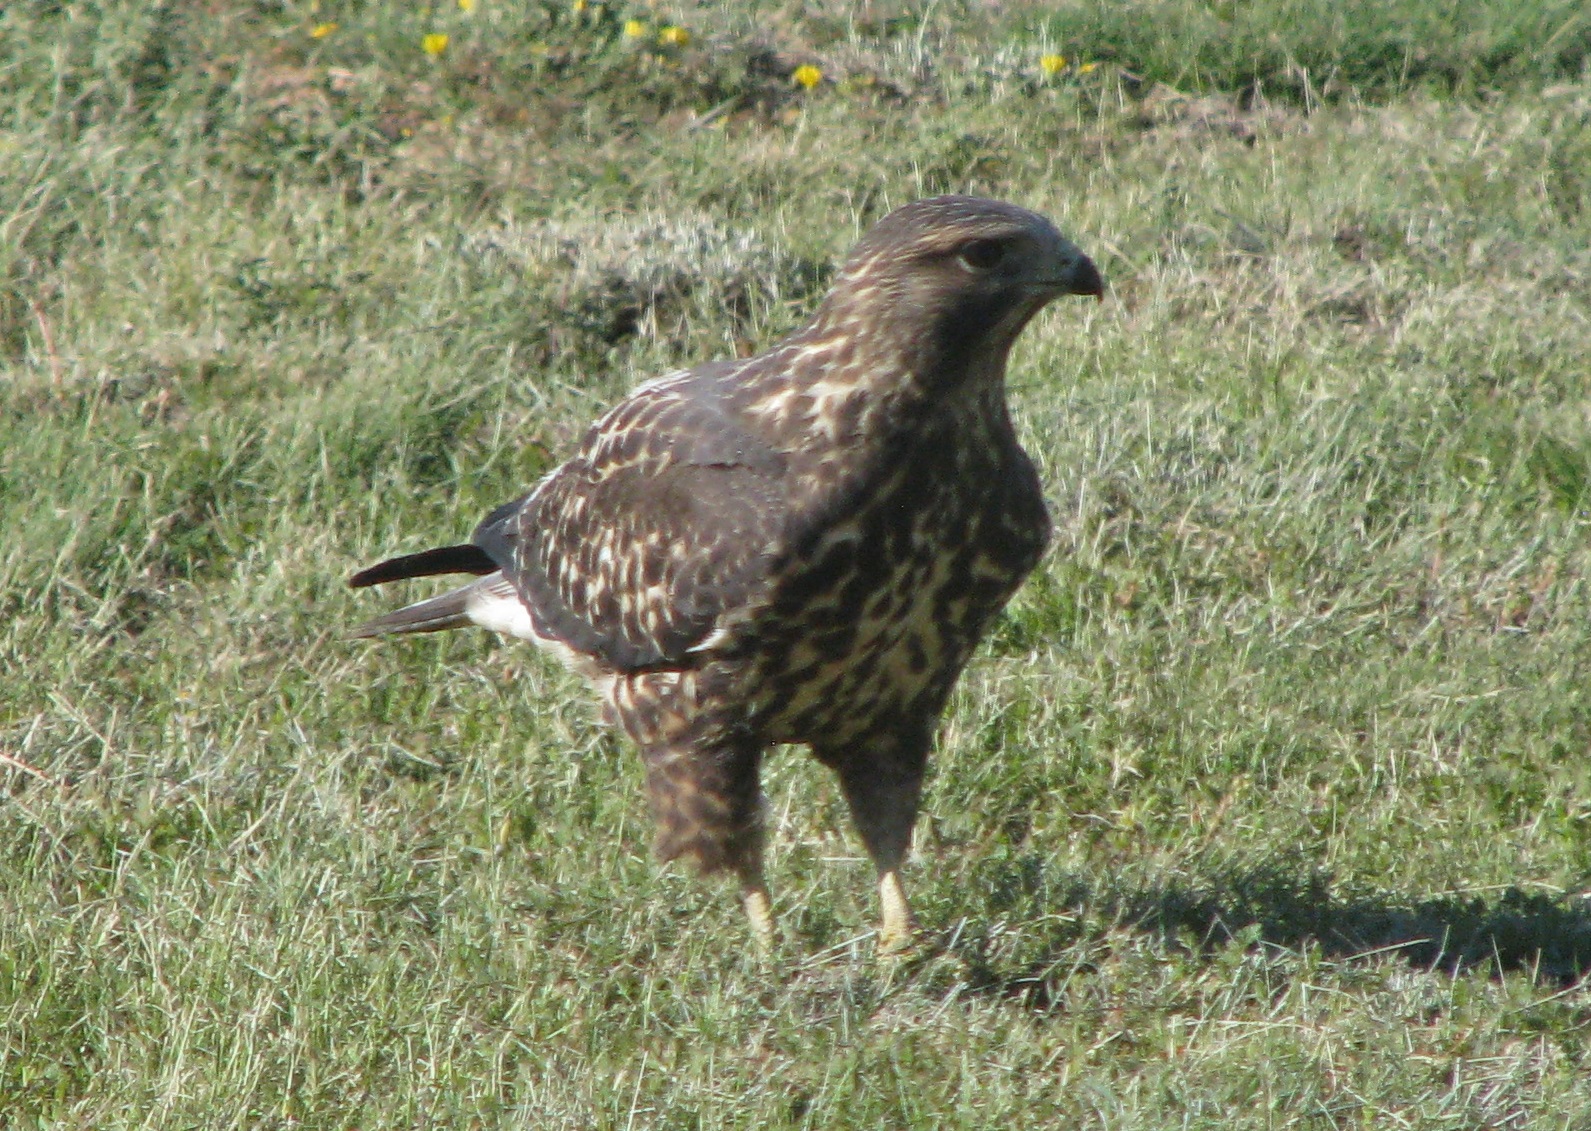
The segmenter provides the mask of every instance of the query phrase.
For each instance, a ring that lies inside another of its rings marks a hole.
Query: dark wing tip
[[[352,588],[362,588],[408,578],[461,573],[484,575],[496,571],[499,567],[484,550],[472,543],[436,548],[387,560],[360,571],[349,578],[348,585]]]

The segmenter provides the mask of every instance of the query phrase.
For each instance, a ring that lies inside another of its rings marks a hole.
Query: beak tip
[[[1105,290],[1105,282],[1093,261],[1084,256],[1075,268],[1075,293],[1094,296],[1097,301],[1103,301]]]

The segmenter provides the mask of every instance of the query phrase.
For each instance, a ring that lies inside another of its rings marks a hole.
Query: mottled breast
[[[1003,418],[973,431],[954,419],[921,431],[877,462],[875,475],[855,488],[853,501],[831,522],[791,548],[779,571],[780,580],[755,627],[755,656],[744,672],[764,733],[774,742],[845,742],[881,729],[933,725],[959,672],[992,620],[1036,564],[1049,536],[1049,524],[1035,470]]]

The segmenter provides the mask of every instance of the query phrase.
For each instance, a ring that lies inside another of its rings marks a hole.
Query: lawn
[[[1591,22],[1581,4],[1543,0],[1221,3],[603,5],[591,3],[38,2],[0,10],[0,1128],[1584,1128],[1591,1123],[1591,428]],[[1011,364],[1013,414],[1043,473],[1057,544],[971,664],[943,725],[907,882],[933,942],[903,961],[874,957],[872,876],[829,773],[795,750],[769,761],[770,874],[784,941],[759,957],[730,890],[653,862],[639,758],[599,722],[580,681],[529,649],[482,633],[350,642],[345,630],[393,603],[342,584],[362,564],[454,539],[570,452],[585,424],[632,385],[665,369],[763,347],[802,322],[859,232],[893,205],[944,190],[1002,197],[1045,212],[1103,268],[1108,301],[1057,303],[1022,337]]]

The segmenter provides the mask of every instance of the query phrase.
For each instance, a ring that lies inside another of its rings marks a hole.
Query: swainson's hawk
[[[594,424],[573,456],[522,497],[488,514],[467,543],[393,559],[353,576],[354,587],[437,573],[474,573],[478,580],[362,624],[356,637],[477,625],[535,642],[556,653],[595,684],[613,721],[641,748],[661,855],[736,874],[755,934],[767,942],[774,926],[762,869],[759,770],[764,751],[777,743],[803,744],[838,774],[856,824],[879,873],[883,950],[904,944],[913,926],[899,874],[916,815],[926,758],[949,691],[981,636],[1039,559],[1050,530],[1036,471],[1012,433],[1004,382],[1009,349],[1028,321],[1056,296],[1103,294],[1096,265],[1040,215],[1006,203],[947,195],[912,203],[886,216],[856,246],[810,323],[760,355],[669,374],[641,386]]]

